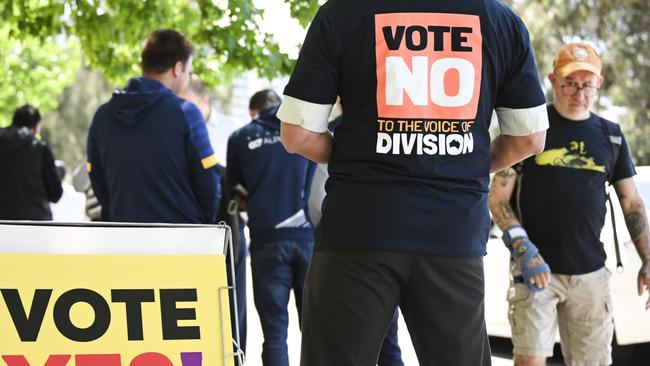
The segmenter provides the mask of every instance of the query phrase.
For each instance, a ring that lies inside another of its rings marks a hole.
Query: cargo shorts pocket
[[[610,292],[611,294],[610,281],[611,273],[607,268],[603,268],[585,278],[579,289],[574,290],[571,305],[573,311],[578,314],[577,318],[586,321],[600,321],[610,318],[612,306]]]
[[[529,302],[532,293],[524,284],[513,284],[508,288],[507,300],[509,305],[508,310],[508,318],[513,335],[520,334],[525,331],[526,312],[529,307]]]

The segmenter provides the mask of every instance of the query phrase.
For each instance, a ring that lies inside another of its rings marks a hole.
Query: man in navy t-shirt
[[[617,192],[629,231],[643,262],[638,278],[639,294],[650,287],[650,240],[645,210],[632,178],[635,173],[628,146],[619,126],[590,112],[603,79],[601,75],[601,61],[593,48],[586,43],[571,43],[564,46],[557,55],[552,73],[548,76],[553,88],[554,100],[548,107],[549,127],[544,152],[524,161],[518,175],[512,167],[497,173],[491,186],[490,205],[495,222],[504,232],[504,242],[518,254],[523,247],[528,255],[516,256],[513,268],[513,282],[509,292],[510,316],[516,365],[544,365],[546,357],[551,356],[556,332],[559,328],[564,359],[567,365],[611,365],[611,344],[613,333],[609,278],[610,274],[605,265],[606,255],[600,236],[606,213],[606,182],[612,184]],[[645,307],[650,309],[650,298]],[[553,275],[547,274],[549,266]]]
[[[490,222],[487,205],[488,175],[542,150],[548,120],[527,31],[520,18],[498,1],[353,1],[331,0],[320,8],[310,27],[278,113],[282,123],[282,140],[287,150],[330,165],[322,218],[317,231],[316,248],[305,285],[301,365],[375,365],[381,344],[396,306],[401,308],[421,365],[489,365],[490,358],[483,311],[483,261]],[[327,130],[327,116],[338,95],[341,99],[342,121],[333,139]],[[496,107],[503,133],[491,146],[488,130],[491,114]]]

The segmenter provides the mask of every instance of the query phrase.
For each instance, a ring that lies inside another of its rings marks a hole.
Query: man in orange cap
[[[645,209],[632,178],[636,174],[627,144],[619,126],[591,112],[603,79],[600,59],[594,49],[586,43],[569,43],[562,48],[555,59],[553,72],[548,75],[555,99],[548,106],[549,123],[544,152],[527,159],[521,165],[498,172],[492,182],[489,201],[494,220],[504,233],[503,240],[513,251],[512,281],[508,296],[510,307],[509,313],[516,365],[544,365],[546,357],[552,356],[555,335],[559,326],[564,361],[568,365],[598,366],[611,364],[611,345],[613,334],[609,278],[611,273],[605,266],[606,253],[599,238],[605,220],[606,204],[605,182],[613,185],[619,198],[629,232],[643,263],[637,279],[639,296],[650,289],[650,237]],[[650,308],[650,298],[644,307]]]

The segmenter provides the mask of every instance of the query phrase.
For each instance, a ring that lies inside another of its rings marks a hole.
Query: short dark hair
[[[161,74],[173,67],[179,61],[185,65],[189,59],[195,52],[194,46],[178,31],[171,29],[160,29],[151,33],[147,39],[141,53],[141,63],[143,72],[148,73]]]
[[[34,129],[38,124],[41,120],[41,117],[38,109],[32,105],[27,104],[15,109],[12,120],[12,126],[17,127],[26,127],[30,129]]]
[[[276,92],[270,89],[265,89],[255,93],[250,99],[249,104],[249,110],[255,110],[259,112],[278,105],[283,101],[281,99]]]

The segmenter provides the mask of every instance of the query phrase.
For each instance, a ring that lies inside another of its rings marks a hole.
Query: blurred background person
[[[114,93],[111,99],[97,110],[88,132],[87,154],[88,160],[87,166],[93,190],[102,207],[102,220],[124,222],[179,223],[211,224],[215,222],[220,196],[219,172],[215,167],[218,161],[211,147],[202,115],[195,105],[176,96],[189,84],[195,48],[181,33],[171,29],[160,29],[150,34],[141,53],[142,76],[131,78],[124,91]]]
[[[244,232],[245,222],[239,212],[239,206],[227,184],[227,179],[225,170],[227,143],[228,137],[236,128],[234,124],[230,122],[224,123],[213,110],[211,100],[206,86],[197,75],[193,74],[188,85],[178,96],[195,104],[200,111],[205,121],[209,139],[218,161],[217,167],[221,175],[221,199],[216,222],[224,222],[231,228],[234,257],[234,265],[237,302],[237,313],[232,312],[235,307],[231,297],[231,315],[233,319],[237,319],[239,334],[239,345],[242,351],[246,351],[247,326],[246,297],[246,261],[248,254],[248,249]],[[233,284],[230,271],[227,271],[229,283]],[[226,264],[231,263],[228,258]]]
[[[213,104],[207,88],[198,75],[193,74],[187,87],[183,90],[179,96],[195,104],[201,112],[205,120],[208,133],[212,147],[220,165],[225,167],[227,163],[227,147],[228,139],[233,132],[247,123],[249,121],[236,118],[220,113]]]
[[[250,123],[236,131],[229,137],[227,171],[228,185],[242,201],[249,218],[248,224],[251,237],[251,267],[254,301],[260,320],[264,337],[262,360],[264,366],[288,366],[287,332],[288,328],[288,304],[291,291],[294,293],[299,322],[302,314],[303,284],[314,246],[313,227],[307,213],[307,199],[315,165],[304,158],[286,151],[280,141],[280,120],[275,116],[282,100],[273,90],[265,89],[254,94],[249,101],[249,112],[253,119]]]
[[[52,220],[52,215],[49,203],[58,201],[61,197],[63,192],[60,179],[56,171],[54,155],[48,145],[38,137],[41,129],[41,117],[37,108],[28,104],[15,109],[10,127],[0,130],[0,170],[2,174],[0,181],[0,219],[9,220]]]

